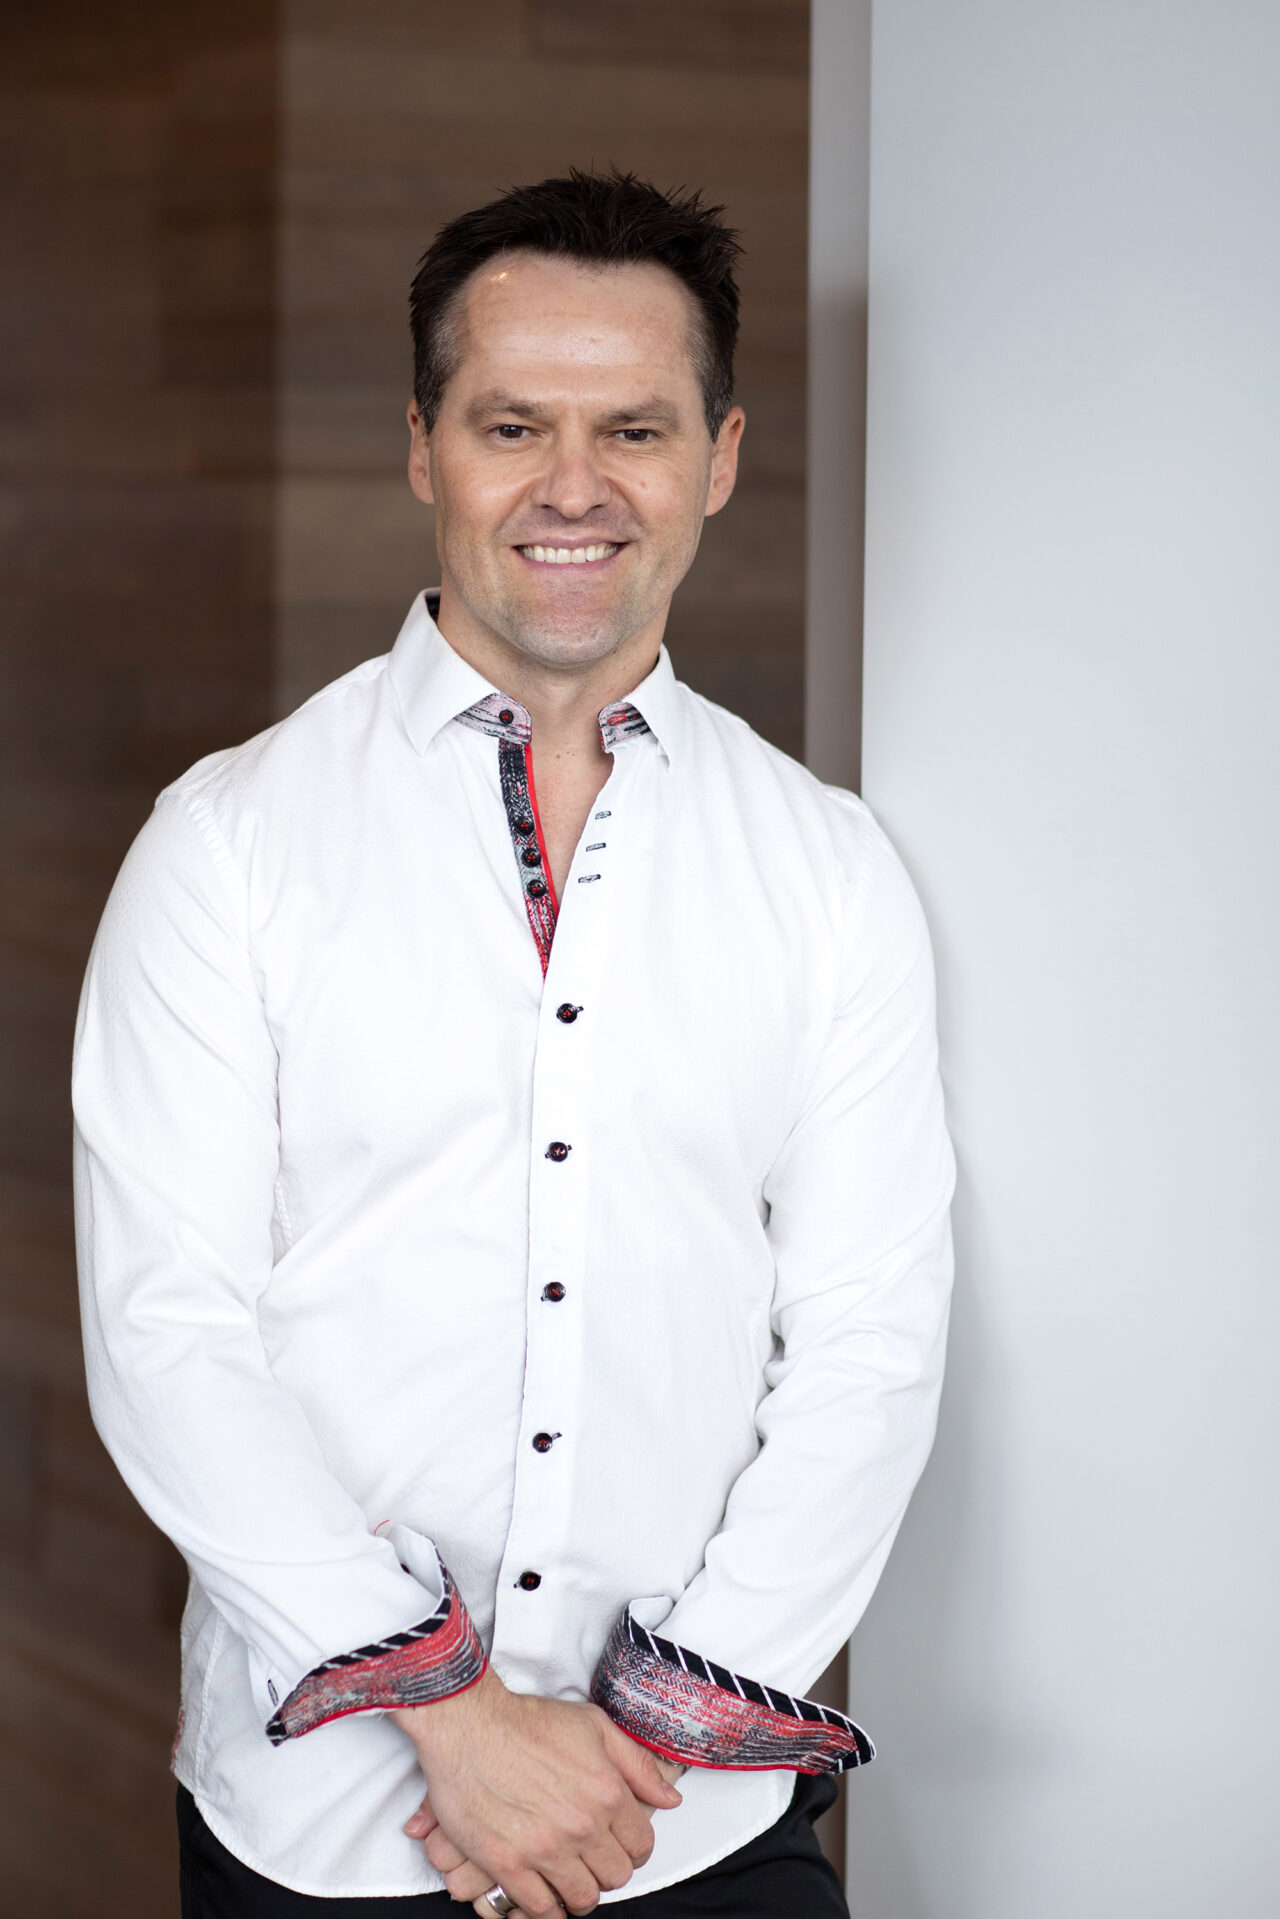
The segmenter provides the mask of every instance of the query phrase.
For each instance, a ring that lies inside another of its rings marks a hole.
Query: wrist
[[[420,1751],[428,1751],[453,1735],[458,1725],[473,1717],[478,1710],[483,1711],[505,1687],[493,1667],[487,1663],[477,1679],[459,1691],[429,1704],[394,1709],[390,1715]]]

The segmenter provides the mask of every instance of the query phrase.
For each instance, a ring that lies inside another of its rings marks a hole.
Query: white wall
[[[853,1786],[850,1880],[857,1919],[1272,1919],[1280,1911],[1277,1543],[1280,990],[1280,11],[1273,0],[896,1],[876,8],[872,73],[869,435],[864,788],[915,872],[936,934],[949,1102],[962,1169],[953,1361],[937,1452],[853,1652],[853,1699],[882,1756]]]

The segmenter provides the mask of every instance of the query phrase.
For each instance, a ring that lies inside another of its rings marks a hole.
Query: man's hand
[[[631,1740],[596,1707],[510,1693],[490,1668],[473,1688],[431,1706],[399,1710],[393,1716],[415,1745],[429,1791],[420,1810],[404,1827],[409,1836],[423,1840],[428,1859],[443,1873],[452,1898],[472,1902],[498,1882],[529,1919],[550,1919],[562,1906],[575,1915],[593,1910],[601,1890],[621,1887],[653,1849],[650,1808],[675,1808],[682,1798],[662,1775],[656,1757]]]

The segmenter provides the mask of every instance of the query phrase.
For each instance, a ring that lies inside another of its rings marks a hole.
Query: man
[[[98,1425],[134,1492],[190,1563],[177,1770],[187,1916],[377,1910],[578,1913],[617,1896],[647,1915],[845,1913],[810,1830],[839,1770],[871,1756],[855,1725],[801,1695],[846,1639],[871,1594],[932,1438],[946,1324],[952,1163],[941,1117],[928,942],[911,886],[869,815],[677,682],[661,642],[671,597],[733,485],[744,414],[732,401],[736,243],[715,212],[620,176],[574,175],[515,192],[442,230],[414,282],[410,484],[437,512],[439,612],[418,600],[390,654],[355,670],[262,737],[202,762],[161,796],[114,888],[85,981],[75,1068],[78,1212],[90,1388]]]

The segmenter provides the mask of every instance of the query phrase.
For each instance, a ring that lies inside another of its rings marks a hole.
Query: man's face
[[[650,264],[595,270],[538,254],[506,254],[478,270],[465,293],[457,324],[458,361],[428,440],[412,404],[410,478],[417,497],[436,506],[436,538],[442,569],[442,615],[499,638],[524,655],[549,666],[584,666],[606,657],[634,636],[660,637],[671,595],[693,560],[705,515],[718,510],[732,491],[743,416],[735,407],[714,444],[707,431],[692,355],[693,301],[672,273]]]

